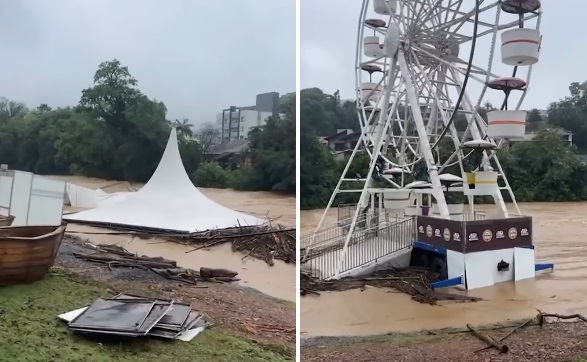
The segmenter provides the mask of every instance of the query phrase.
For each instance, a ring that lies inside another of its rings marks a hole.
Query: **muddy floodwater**
[[[179,266],[198,270],[201,267],[224,268],[237,271],[242,285],[250,287],[268,295],[282,299],[292,301],[296,301],[296,292],[295,283],[296,279],[295,266],[286,264],[279,260],[275,260],[275,265],[271,268],[263,261],[252,258],[242,259],[244,255],[240,253],[233,253],[229,244],[217,246],[188,253],[193,247],[183,245],[154,238],[146,240],[123,235],[87,234],[76,234],[95,243],[103,243],[121,245],[131,252],[152,257],[159,256],[177,261]],[[295,227],[296,216],[295,198],[266,192],[242,192],[224,189],[214,189],[198,188],[201,192],[211,199],[229,208],[262,217],[266,216],[285,226]],[[100,188],[109,193],[125,191],[134,191],[143,185],[79,177],[58,177],[64,180],[93,189]],[[70,231],[96,233],[108,233],[107,229],[97,228],[73,224],[69,224],[67,230]]]
[[[451,327],[463,327],[468,323],[475,325],[487,324],[535,316],[537,308],[545,312],[566,314],[579,313],[587,314],[587,203],[530,203],[520,205],[522,213],[533,217],[534,239],[538,262],[553,262],[555,266],[554,272],[539,275],[536,279],[513,283],[504,283],[491,287],[470,291],[469,295],[481,297],[484,301],[473,303],[448,303],[438,306],[425,305],[411,301],[409,296],[389,290],[373,288],[340,292],[325,292],[318,296],[303,297],[300,304],[302,337],[322,336],[369,335],[398,331],[406,332]],[[310,232],[318,225],[322,210],[301,211],[301,234]],[[326,219],[329,224],[336,222],[336,209]]]

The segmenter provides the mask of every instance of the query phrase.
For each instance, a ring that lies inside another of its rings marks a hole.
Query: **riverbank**
[[[383,335],[362,337],[318,337],[301,340],[301,362],[324,362],[328,361],[347,362],[395,361],[412,362],[427,361],[431,362],[478,361],[509,361],[521,362],[542,361],[573,362],[587,360],[587,345],[583,342],[587,331],[587,322],[549,323],[542,327],[532,326],[514,330],[520,322],[489,326],[479,329],[483,334],[488,334],[497,339],[501,339],[513,331],[503,342],[509,349],[509,353],[500,353],[494,349],[484,349],[487,345],[465,330],[447,329],[414,333],[397,333]]]
[[[207,330],[192,342],[171,342],[148,338],[110,341],[94,340],[75,334],[68,330],[67,325],[56,318],[58,314],[79,308],[99,297],[113,296],[115,291],[129,290],[123,285],[113,286],[91,280],[66,270],[57,268],[51,271],[45,279],[34,284],[2,288],[0,335],[0,361],[33,362],[57,361],[64,362],[92,361],[159,362],[187,362],[196,359],[220,361],[242,361],[244,356],[251,361],[283,361],[292,360],[294,351],[291,346],[278,348],[273,345],[260,345],[221,326]],[[162,291],[134,282],[131,289],[144,293],[161,296]]]
[[[0,302],[0,361],[94,361],[180,362],[197,360],[224,361],[295,361],[295,305],[237,285],[214,283],[200,283],[196,286],[168,280],[140,269],[113,271],[108,266],[91,263],[72,257],[75,250],[66,236],[57,258],[56,265],[44,280],[28,285],[2,288],[2,298]],[[65,324],[57,320],[57,315],[83,306],[99,297],[111,297],[121,292],[186,301],[195,309],[202,312],[213,327],[191,342],[173,342],[150,339],[139,339],[114,343],[93,341],[70,332]]]

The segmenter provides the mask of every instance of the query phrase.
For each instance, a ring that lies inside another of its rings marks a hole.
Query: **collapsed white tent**
[[[201,193],[191,182],[186,172],[181,159],[178,147],[176,131],[173,127],[167,145],[158,167],[146,185],[138,191],[120,199],[98,204],[96,208],[64,216],[65,220],[96,224],[153,229],[185,233],[238,226],[249,226],[263,224],[262,219],[229,209],[211,200]]]

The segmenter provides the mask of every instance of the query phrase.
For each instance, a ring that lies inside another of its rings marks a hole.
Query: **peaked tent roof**
[[[233,227],[239,225],[258,225],[264,223],[262,219],[230,209],[219,204],[208,198],[193,185],[186,172],[181,159],[178,147],[176,131],[174,127],[169,137],[165,151],[157,168],[146,185],[138,191],[122,199],[102,204],[95,208],[64,216],[66,220],[97,224],[104,224],[180,232],[192,232]]]

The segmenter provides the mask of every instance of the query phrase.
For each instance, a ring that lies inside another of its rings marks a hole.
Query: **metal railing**
[[[309,249],[306,260],[309,265],[305,268],[310,270],[312,275],[321,279],[326,279],[334,277],[343,257],[340,273],[347,272],[365,265],[404,249],[411,248],[415,239],[416,229],[415,217],[377,225],[369,229],[355,230],[351,238],[346,255],[342,256],[342,251],[346,238],[346,234],[337,241],[333,241],[326,247]]]
[[[315,232],[301,236],[300,244],[302,249],[309,250],[318,250],[329,246],[334,243],[338,243],[342,239],[346,237],[350,228],[354,214],[349,217],[338,221],[337,225],[321,229]],[[363,230],[372,228],[373,225],[377,225],[381,223],[385,223],[389,222],[389,216],[385,214],[381,216],[373,214],[363,214],[358,216],[355,228],[355,230]]]
[[[339,223],[344,220],[348,219],[352,219],[353,216],[357,206],[356,202],[355,204],[340,204],[337,206],[337,210],[338,218]]]

